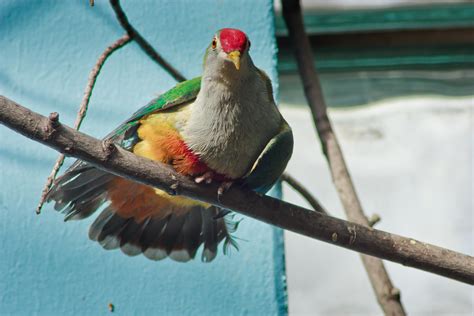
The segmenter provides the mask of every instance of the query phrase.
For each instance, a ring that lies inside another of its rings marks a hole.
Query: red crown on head
[[[247,37],[245,33],[237,29],[225,28],[220,31],[220,39],[221,45],[224,51],[224,52],[228,53],[232,51],[238,51],[243,52],[246,47],[247,43]]]

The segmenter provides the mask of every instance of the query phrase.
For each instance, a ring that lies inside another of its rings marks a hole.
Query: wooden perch
[[[466,255],[415,240],[339,219],[294,205],[238,187],[232,187],[218,199],[217,192],[219,184],[201,185],[178,173],[168,166],[135,155],[113,144],[101,141],[61,124],[57,114],[51,114],[49,118],[36,113],[0,95],[0,123],[19,133],[65,154],[86,161],[103,170],[132,180],[144,184],[156,187],[172,194],[178,194],[233,210],[273,225],[316,239],[359,252],[430,272],[463,282],[474,285],[474,258]]]

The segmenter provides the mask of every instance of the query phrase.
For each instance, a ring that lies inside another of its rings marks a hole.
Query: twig
[[[170,166],[138,156],[120,147],[112,151],[99,140],[75,130],[49,118],[35,113],[0,95],[0,123],[32,139],[59,151],[87,162],[107,172],[167,191],[173,186],[179,185],[178,194],[235,211],[273,225],[326,242],[377,257],[474,285],[474,258],[470,256],[422,242],[332,217],[321,213],[312,211],[295,205],[236,186],[232,186],[225,194],[217,198],[218,183],[208,185],[196,184],[193,180],[178,173]],[[389,294],[395,296],[395,291]]]
[[[297,180],[293,177],[287,173],[285,173],[281,176],[281,180],[285,182],[301,195],[311,206],[315,211],[320,212],[326,214],[328,214],[326,210],[324,208],[314,196]]]
[[[381,219],[380,215],[376,214],[372,214],[372,216],[368,219],[369,225],[370,227],[374,227],[375,225],[381,221]]]
[[[110,2],[122,27],[126,30],[127,34],[122,37],[107,48],[99,58],[91,72],[89,78],[75,123],[75,128],[78,130],[86,114],[91,95],[96,81],[100,71],[106,60],[113,52],[130,42],[132,39],[136,41],[145,53],[153,60],[161,66],[178,81],[182,81],[187,80],[182,75],[162,58],[153,48],[135,29],[128,21],[128,19],[121,7],[119,0],[110,0]],[[36,209],[36,213],[40,214],[43,205],[47,194],[53,183],[60,169],[64,162],[64,155],[62,154],[58,156],[58,157],[48,178],[42,191],[39,203]],[[90,5],[94,7],[94,1],[90,0]]]
[[[314,60],[309,41],[305,32],[299,0],[282,0],[283,14],[294,48],[300,74],[303,82],[306,98],[311,109],[312,114],[324,153],[328,161],[333,181],[345,210],[348,220],[369,227],[369,223],[364,213],[345,163],[343,155],[327,114],[327,110],[317,73],[314,64]],[[395,289],[381,260],[373,257],[362,255],[362,260],[375,292],[378,301],[386,315],[406,315],[400,300],[399,290]]]
[[[82,122],[86,114],[91,95],[98,76],[107,58],[113,54],[117,50],[131,41],[130,36],[126,34],[106,48],[97,61],[94,67],[90,72],[87,84],[84,93],[74,125],[75,130],[79,130]],[[49,176],[48,177],[42,192],[39,203],[36,209],[36,213],[40,214],[43,205],[47,194],[53,183],[59,170],[63,164],[65,158],[64,154],[60,154],[57,159]]]
[[[86,114],[91,95],[98,76],[107,58],[111,56],[114,52],[122,47],[131,41],[130,35],[125,34],[111,45],[105,49],[97,61],[93,69],[91,70],[80,107],[74,126],[78,131]]]
[[[164,59],[141,35],[134,27],[130,24],[126,15],[121,7],[119,0],[110,0],[110,3],[114,11],[119,22],[123,28],[127,33],[140,47],[149,57],[162,67],[178,82],[185,81],[186,79],[183,75]]]

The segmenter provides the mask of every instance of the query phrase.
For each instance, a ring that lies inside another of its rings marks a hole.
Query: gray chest
[[[240,178],[248,172],[269,140],[276,134],[281,121],[281,117],[273,101],[269,99],[264,82],[248,82],[239,86],[230,88],[219,83],[208,83],[207,89],[201,92],[194,104],[192,105],[191,116],[183,132],[184,139],[188,145],[209,167],[218,172],[233,178]]]

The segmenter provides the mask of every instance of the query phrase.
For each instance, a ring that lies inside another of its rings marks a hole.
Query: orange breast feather
[[[141,121],[141,125],[138,130],[138,135],[141,141],[135,145],[133,152],[138,155],[142,156],[168,164],[173,165],[176,170],[182,174],[194,176],[205,172],[209,169],[204,163],[199,160],[199,157],[192,152],[185,143],[175,126],[177,122],[180,118],[179,113],[174,115],[165,115],[163,113],[152,115]]]
[[[199,175],[210,170],[186,145],[175,126],[186,113],[179,112],[163,113],[153,114],[140,121],[141,125],[138,129],[138,136],[141,140],[133,147],[133,152],[140,156],[171,165],[180,173],[192,176]],[[108,194],[113,207],[119,215],[125,218],[134,217],[136,221],[140,222],[150,216],[164,217],[172,212],[177,215],[181,212],[186,212],[189,207],[196,205],[208,205],[183,197],[171,196],[161,190],[140,184],[118,177],[109,187]]]

